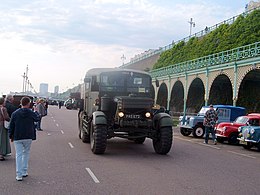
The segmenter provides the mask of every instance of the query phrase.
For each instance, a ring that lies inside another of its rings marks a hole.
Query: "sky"
[[[236,0],[232,1],[222,0],[102,0],[1,0],[0,11],[0,95],[7,94],[11,92],[21,92],[23,88],[23,76],[28,65],[28,78],[35,91],[39,92],[40,83],[48,83],[49,92],[53,92],[55,86],[59,86],[60,93],[78,85],[82,82],[87,71],[92,68],[103,67],[117,67],[123,64],[122,56],[125,56],[124,64],[129,62],[134,56],[150,49],[157,49],[188,36],[190,32],[190,26],[188,22],[192,17],[196,27],[192,27],[192,34],[201,31],[207,26],[211,26],[244,12],[245,6],[250,0]]]

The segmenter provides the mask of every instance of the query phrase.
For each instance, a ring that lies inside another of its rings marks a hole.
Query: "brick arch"
[[[256,64],[255,67],[251,66],[247,66],[239,68],[238,70],[237,85],[236,96],[234,97],[238,97],[239,90],[242,82],[246,75],[251,71],[255,69],[260,69],[260,64]]]
[[[223,75],[227,76],[229,79],[231,83],[232,87],[233,90],[234,86],[234,79],[233,81],[234,75],[231,76],[233,69],[229,70],[231,69],[223,71],[218,72],[214,72],[213,76],[212,74],[210,74],[211,76],[209,78],[209,83],[208,88],[209,92],[210,92],[213,82],[215,81],[218,76]],[[234,97],[234,94],[233,95]]]
[[[188,82],[187,90],[186,95],[187,97],[188,95],[189,90],[191,86],[191,85],[195,79],[200,79],[203,84],[204,90],[206,90],[205,84],[205,80],[200,76],[202,75],[197,76],[199,75],[196,75],[192,77],[191,78]]]

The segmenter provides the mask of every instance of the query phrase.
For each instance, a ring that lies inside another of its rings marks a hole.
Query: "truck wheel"
[[[93,125],[93,122],[91,125],[91,132],[90,137],[91,149],[94,154],[103,154],[105,152],[107,143],[107,130],[106,126],[102,125]]]
[[[153,146],[156,153],[161,154],[166,154],[170,151],[172,144],[173,135],[172,131],[172,127],[163,127],[158,130],[157,138],[155,139],[153,139]]]
[[[185,128],[180,128],[180,133],[184,136],[189,136],[191,133],[191,131],[189,131]]]
[[[143,138],[138,138],[134,139],[134,142],[138,144],[143,144],[145,141],[146,137],[141,137]]]
[[[247,145],[242,145],[244,149],[248,149],[248,150],[252,148],[254,146],[250,143],[247,143]]]
[[[238,135],[236,133],[232,133],[229,137],[228,139],[228,143],[233,145],[237,145],[239,142],[239,140],[237,140]]]
[[[88,134],[86,134],[88,133],[82,130],[80,130],[80,137],[83,143],[90,143],[90,135]]]
[[[192,133],[194,137],[199,138],[203,137],[203,136],[205,132],[204,128],[201,126],[195,126],[193,132]]]

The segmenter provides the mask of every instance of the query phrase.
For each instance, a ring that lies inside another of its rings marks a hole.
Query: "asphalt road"
[[[12,146],[12,154],[6,161],[0,162],[0,195],[26,195],[37,194],[49,195],[106,194],[121,194],[190,195],[204,195],[208,194],[213,195],[246,194],[255,195],[259,194],[260,188],[260,152],[254,150],[248,151],[239,146],[233,146],[226,144],[213,145],[211,141],[209,145],[204,145],[202,139],[196,139],[190,136],[186,137],[179,134],[178,128],[174,128],[174,142],[171,150],[168,155],[159,155],[154,152],[151,140],[147,139],[144,144],[139,145],[127,140],[115,138],[108,140],[107,149],[105,155],[95,155],[91,152],[89,144],[85,144],[78,138],[77,117],[77,110],[58,109],[58,107],[50,106],[48,116],[43,118],[42,126],[44,131],[37,133],[37,140],[33,142],[29,167],[29,176],[21,182],[15,181],[15,159],[13,145]]]

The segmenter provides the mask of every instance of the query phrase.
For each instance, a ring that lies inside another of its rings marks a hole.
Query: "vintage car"
[[[234,122],[231,123],[227,122],[220,123],[217,125],[215,130],[216,130],[217,141],[221,143],[225,142],[223,141],[228,141],[229,144],[237,144],[240,142],[237,140],[238,134],[238,128],[242,126],[248,126],[246,125],[255,126],[259,126],[260,124],[260,113],[253,113],[245,116],[241,116],[237,118]]]
[[[207,110],[209,110],[209,106],[203,106],[200,111],[196,116],[184,116],[186,117],[180,116],[179,120],[180,122],[179,128],[180,126],[180,133],[185,136],[188,136],[192,133],[194,137],[203,137],[205,130],[203,124],[204,116]],[[245,115],[246,111],[244,107],[239,107],[228,105],[214,105],[214,109],[218,112],[218,123],[223,122],[231,122],[235,120],[238,116],[242,116]]]
[[[238,138],[240,144],[246,149],[250,149],[254,146],[257,147],[258,151],[260,151],[260,126],[243,126],[238,128],[239,133]]]

